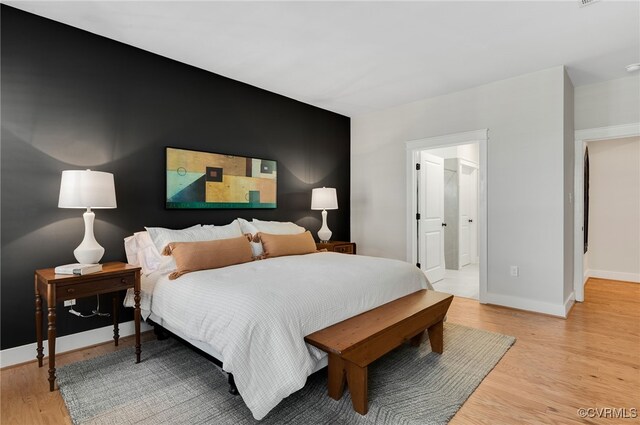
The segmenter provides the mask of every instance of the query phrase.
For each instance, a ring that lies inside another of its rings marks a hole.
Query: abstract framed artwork
[[[271,160],[206,152],[170,147],[166,147],[166,209],[261,209],[277,207],[277,161]]]

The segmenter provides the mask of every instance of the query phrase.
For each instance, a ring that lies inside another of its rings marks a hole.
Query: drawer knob
[[[126,284],[127,282],[128,281],[124,278],[122,278],[121,281],[122,284]]]
[[[68,288],[67,291],[67,293],[74,293],[75,291],[76,290],[72,288]]]

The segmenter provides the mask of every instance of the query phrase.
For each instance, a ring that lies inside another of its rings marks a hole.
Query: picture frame
[[[167,209],[270,209],[277,208],[277,161],[273,160],[171,147],[166,147],[165,154],[166,189],[165,194],[165,205]]]

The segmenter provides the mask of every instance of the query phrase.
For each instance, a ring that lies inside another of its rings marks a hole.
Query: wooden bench
[[[306,342],[328,353],[328,395],[338,401],[343,395],[346,379],[350,392],[354,410],[363,415],[368,412],[368,365],[393,349],[408,341],[415,347],[421,344],[426,329],[431,343],[432,352],[443,353],[443,321],[453,298],[453,295],[427,290],[420,290],[311,334],[305,337]]]

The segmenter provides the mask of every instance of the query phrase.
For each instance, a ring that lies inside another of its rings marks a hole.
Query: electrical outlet
[[[517,266],[510,266],[510,275],[513,277],[518,277],[519,275],[519,267]]]
[[[76,300],[74,299],[70,299],[72,300],[68,300],[64,301],[64,306],[66,307],[70,307],[75,305],[76,304]]]

